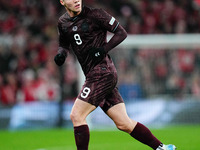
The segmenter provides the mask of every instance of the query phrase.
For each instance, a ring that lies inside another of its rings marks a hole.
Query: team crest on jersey
[[[78,29],[77,25],[76,27],[75,25],[72,29],[73,31],[77,31]]]
[[[82,31],[84,32],[88,32],[89,28],[89,25],[87,21],[84,21],[81,26]]]
[[[65,24],[63,24],[62,27],[63,32],[67,32],[67,25]]]

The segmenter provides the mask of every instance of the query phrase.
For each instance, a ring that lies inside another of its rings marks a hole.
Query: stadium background
[[[111,51],[111,55],[114,61],[118,71],[119,79],[118,87],[126,103],[128,114],[134,119],[154,128],[158,128],[173,125],[191,125],[191,130],[195,127],[200,125],[200,48],[199,42],[200,22],[200,0],[92,0],[84,0],[84,4],[96,7],[101,7],[113,15],[123,26],[127,31],[129,35],[128,41]],[[78,93],[83,80],[80,69],[73,54],[68,57],[64,67],[58,68],[54,63],[53,59],[57,51],[57,31],[56,27],[59,16],[65,11],[58,1],[38,0],[33,1],[29,0],[0,0],[0,129],[6,130],[33,129],[40,129],[62,127],[72,130],[72,126],[69,116],[72,104]],[[111,120],[104,115],[99,108],[88,117],[88,121],[91,129],[113,129],[114,125]],[[159,41],[166,38],[172,40],[166,45]],[[134,39],[140,39],[140,44],[134,43]],[[179,43],[176,35],[182,39]]]

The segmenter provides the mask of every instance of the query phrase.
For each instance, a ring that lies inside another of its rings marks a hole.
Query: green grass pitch
[[[46,130],[40,130],[18,131],[0,131],[0,150],[76,150],[74,139],[73,130],[65,129],[48,129]],[[152,150],[147,146],[142,144],[134,139],[126,133],[117,130],[107,131],[98,131],[92,130],[90,134],[90,141],[89,150]],[[169,127],[158,129],[151,129],[152,133],[159,139],[165,143],[172,143],[176,145],[179,150],[200,150],[200,125],[196,125],[194,126],[181,126]]]

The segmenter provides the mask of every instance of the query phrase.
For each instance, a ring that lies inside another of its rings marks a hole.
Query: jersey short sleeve
[[[112,16],[105,11],[106,10],[100,9],[95,9],[97,10],[93,12],[95,12],[95,19],[97,22],[98,25],[99,23],[101,27],[103,27],[110,32],[113,32],[111,33],[115,32],[115,31],[117,28],[119,24],[119,22]]]

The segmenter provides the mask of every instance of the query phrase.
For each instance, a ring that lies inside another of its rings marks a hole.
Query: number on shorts
[[[82,41],[79,34],[74,34],[74,38],[76,41],[77,45],[81,45],[82,43]]]
[[[91,90],[89,89],[91,88],[85,87],[82,92],[81,95],[82,98],[87,98],[87,97],[89,94]]]

